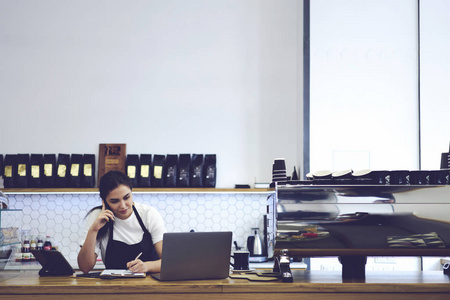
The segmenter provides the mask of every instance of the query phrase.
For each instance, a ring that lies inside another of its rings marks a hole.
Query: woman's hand
[[[127,269],[135,273],[140,272],[146,273],[148,271],[144,262],[139,259],[135,260],[134,260],[127,263]]]
[[[113,212],[105,207],[105,203],[106,202],[102,201],[102,210],[99,215],[98,215],[96,220],[95,220],[91,226],[91,229],[96,232],[100,230],[105,224],[111,220],[113,221],[114,220],[114,216]]]
[[[127,263],[127,269],[135,273],[146,273],[150,272],[151,273],[160,272],[161,264],[161,260],[152,261],[148,261],[144,262],[139,259],[135,260],[134,260]]]

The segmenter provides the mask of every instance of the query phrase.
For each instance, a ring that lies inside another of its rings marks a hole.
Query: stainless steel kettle
[[[249,236],[247,239],[247,248],[250,253],[250,256],[262,256],[263,254],[263,243],[261,238],[258,232],[259,232],[259,228],[252,228],[252,231],[253,235]]]

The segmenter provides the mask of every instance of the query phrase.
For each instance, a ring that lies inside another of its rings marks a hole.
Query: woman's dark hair
[[[116,188],[121,185],[124,185],[130,188],[131,191],[132,187],[132,183],[129,177],[122,172],[118,171],[110,171],[108,172],[102,176],[99,182],[99,188],[100,196],[103,201],[106,201],[106,199],[110,192]]]
[[[104,202],[106,207],[108,207],[106,200],[110,192],[119,186],[124,185],[128,187],[132,190],[132,182],[129,177],[122,172],[118,171],[109,171],[102,176],[99,182],[99,189],[100,197]],[[103,239],[108,233],[110,229],[114,225],[112,221],[100,229],[97,235],[97,240]],[[102,209],[102,205],[93,208],[88,212],[86,216],[88,216],[92,212],[97,209]]]

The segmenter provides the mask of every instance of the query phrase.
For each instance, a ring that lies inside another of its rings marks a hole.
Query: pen
[[[135,260],[139,259],[142,254],[142,253],[143,252],[139,253],[135,259]]]
[[[139,259],[142,254],[142,252],[141,252],[136,256],[135,260]],[[129,270],[129,268],[126,269]]]

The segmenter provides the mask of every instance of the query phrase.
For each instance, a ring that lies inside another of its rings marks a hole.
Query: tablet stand
[[[39,276],[58,276],[71,275],[73,274],[73,270],[72,269],[62,268],[55,265],[57,264],[48,264],[42,268],[39,272]]]

